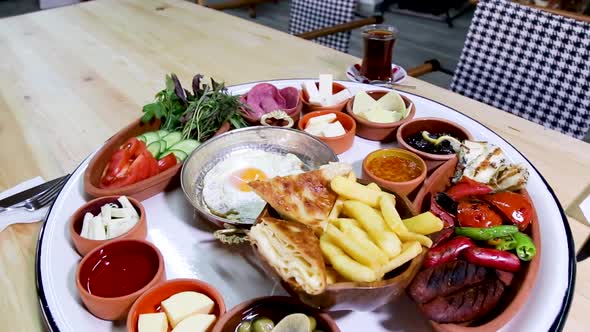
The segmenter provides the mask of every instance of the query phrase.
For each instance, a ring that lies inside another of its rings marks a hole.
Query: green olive
[[[309,316],[308,317],[310,321],[310,330],[313,331],[314,331],[317,325],[316,319],[312,316],[307,315]]]
[[[252,324],[252,332],[271,332],[275,325],[273,321],[265,317],[259,317],[254,320]]]
[[[238,332],[252,332],[252,322],[251,322],[248,320],[243,320],[238,327],[239,328],[235,331]]]

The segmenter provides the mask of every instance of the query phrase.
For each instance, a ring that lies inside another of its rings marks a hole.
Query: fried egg
[[[237,220],[254,219],[258,216],[266,204],[248,185],[249,181],[270,179],[276,176],[286,176],[303,172],[303,162],[296,156],[292,154],[283,155],[264,151],[244,151],[235,152],[228,158],[215,165],[204,177],[203,194],[203,200],[211,213],[225,218]]]

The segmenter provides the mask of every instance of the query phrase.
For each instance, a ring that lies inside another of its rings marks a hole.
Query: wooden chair
[[[354,15],[358,0],[292,0],[290,6],[289,33],[305,39],[312,40],[317,43],[324,45],[343,52],[347,52],[350,40],[351,30],[370,24],[376,24],[384,22],[382,16],[375,16],[359,18]]]
[[[250,17],[255,18],[256,16],[256,5],[263,3],[272,2],[277,3],[279,0],[230,0],[219,3],[212,4],[208,4],[206,0],[196,0],[197,3],[201,5],[206,6],[213,9],[220,10],[232,9],[239,8],[248,7]]]
[[[493,106],[574,137],[581,140],[590,129],[590,33],[590,22],[574,19],[571,12],[564,16],[504,0],[479,0],[451,85],[453,91]],[[417,76],[438,69],[431,62],[408,71],[410,75]]]

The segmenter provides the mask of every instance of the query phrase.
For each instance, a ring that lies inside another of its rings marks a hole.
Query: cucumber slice
[[[166,152],[167,145],[165,141],[163,140],[159,140],[158,142],[160,143],[160,147],[159,156],[163,154],[165,152]]]
[[[188,140],[183,140],[169,147],[169,150],[178,150],[182,151],[188,155],[189,154],[197,147],[201,144],[197,141],[193,139],[186,139]]]
[[[175,155],[179,162],[183,162],[188,156],[189,155],[185,152],[181,150],[169,150],[168,152],[172,153]]]
[[[155,141],[148,145],[147,146],[147,150],[155,157],[153,158],[157,158],[160,153],[161,145],[162,144],[158,141]]]
[[[144,142],[144,144],[147,140],[145,136],[144,135],[140,135],[136,137],[137,139]]]
[[[169,148],[171,147],[182,140],[182,134],[179,132],[172,132],[161,139],[166,142],[166,146]]]
[[[158,130],[157,133],[158,134],[160,138],[162,138],[170,133],[168,132],[170,131],[164,130]]]
[[[153,131],[151,132],[147,132],[142,135],[146,138],[145,144],[149,146],[150,144],[159,140],[160,139],[158,134],[156,134],[158,133]]]

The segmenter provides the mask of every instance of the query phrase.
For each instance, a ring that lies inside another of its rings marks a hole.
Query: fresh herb
[[[203,75],[195,75],[192,82],[192,93],[183,88],[176,74],[166,75],[166,88],[156,94],[156,101],[144,106],[142,121],[147,123],[154,118],[160,119],[162,123],[160,129],[182,132],[183,139],[193,138],[201,143],[211,137],[225,122],[229,122],[232,127],[237,128],[247,127],[247,124],[238,111],[243,106],[238,96],[229,95],[223,83],[219,83],[211,79],[211,84],[201,83]]]

